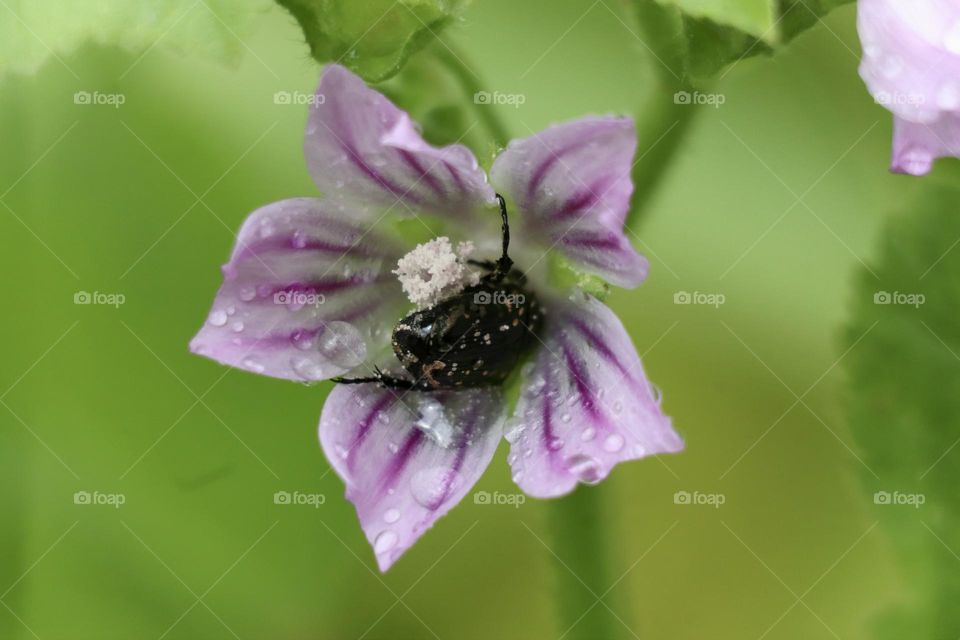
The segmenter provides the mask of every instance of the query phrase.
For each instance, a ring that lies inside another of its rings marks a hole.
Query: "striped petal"
[[[538,237],[542,246],[558,249],[584,271],[596,274],[619,286],[636,287],[646,278],[648,266],[647,260],[635,251],[624,233],[624,225],[633,188],[631,177],[632,162],[636,147],[636,133],[631,119],[607,117],[603,118],[591,117],[551,127],[530,137],[513,141],[496,159],[491,170],[491,181],[499,192],[511,198],[521,213],[527,237]]]
[[[514,471],[514,479],[525,492],[535,497],[546,498],[566,494],[579,483],[595,484],[605,478],[616,464],[654,454],[680,451],[684,444],[661,409],[656,395],[646,378],[638,355],[622,324],[611,310],[593,297],[577,292],[571,300],[551,306],[544,343],[533,363],[507,433],[511,446],[509,461]]]
[[[463,145],[433,147],[424,141],[409,116],[378,92],[366,86],[362,79],[339,65],[328,65],[324,71],[309,118],[306,131],[305,154],[313,179],[328,198],[348,203],[354,208],[372,215],[388,210],[401,215],[428,213],[450,217],[466,217],[494,201],[494,193],[471,151]]]
[[[319,438],[330,463],[345,482],[347,499],[354,503],[363,529],[374,550],[380,570],[385,571],[439,518],[457,504],[474,485],[490,462],[502,434],[504,404],[501,392],[495,389],[476,389],[454,392],[414,392],[405,394],[373,384],[336,386],[327,399],[320,419]]]
[[[316,199],[302,198],[275,202],[252,213],[241,228],[231,259],[223,268],[224,280],[203,327],[189,345],[192,351],[227,365],[274,377],[303,381],[323,380],[350,371],[376,356],[388,343],[390,329],[407,303],[391,270],[402,252],[383,234],[351,220],[340,205]]]

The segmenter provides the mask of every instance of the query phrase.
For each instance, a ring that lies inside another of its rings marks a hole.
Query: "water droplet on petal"
[[[294,232],[292,239],[292,243],[293,247],[297,249],[301,249],[307,246],[307,239],[306,234],[302,231],[298,230]]]
[[[311,332],[301,329],[294,332],[291,336],[291,340],[296,348],[303,351],[311,349],[315,344],[314,337],[316,336]]]
[[[605,450],[612,453],[620,451],[623,447],[625,443],[624,438],[618,434],[612,434],[606,438],[603,445]]]
[[[512,444],[518,440],[524,431],[525,425],[522,421],[516,420],[512,420],[507,423],[504,434],[505,439]]]
[[[587,427],[581,434],[581,440],[585,442],[592,440],[595,436],[596,432],[593,427]]]
[[[377,535],[374,542],[374,550],[376,554],[381,554],[387,552],[395,546],[398,540],[398,537],[396,533],[390,530],[386,530]]]
[[[391,524],[396,523],[400,518],[400,511],[394,508],[392,508],[387,510],[384,514],[383,518],[386,523]]]
[[[334,321],[327,324],[321,336],[319,347],[320,352],[333,363],[345,369],[351,369],[362,363],[365,359],[367,350],[366,343],[358,330],[350,324],[340,321]]]
[[[581,481],[588,484],[593,484],[600,481],[600,466],[598,461],[590,456],[582,454],[578,454],[569,457],[565,460],[568,470]]]
[[[952,53],[956,54],[960,54],[960,21],[956,21],[945,33],[943,41],[945,48]]]
[[[453,470],[441,467],[419,470],[411,479],[410,484],[411,493],[416,501],[425,508],[432,510],[439,508],[454,489],[459,482],[459,474]]]
[[[572,419],[570,414],[568,413],[563,413],[560,418],[562,422],[567,423],[569,423]]]
[[[960,83],[953,81],[949,81],[939,91],[937,95],[937,106],[945,110],[955,110],[960,109]]]
[[[553,438],[548,441],[547,445],[548,449],[554,451],[558,450],[562,448],[564,444],[563,440],[559,438]]]
[[[210,313],[208,320],[210,324],[217,327],[221,327],[225,325],[227,321],[227,315],[225,311],[219,310],[215,310]]]
[[[303,379],[309,381],[315,381],[325,378],[323,367],[313,359],[306,357],[297,357],[292,360],[291,364],[294,371]]]
[[[243,331],[244,327],[244,323],[241,321],[234,321],[231,326],[232,330],[236,333],[239,333]]]
[[[252,301],[256,296],[256,291],[255,287],[247,285],[242,287],[239,289],[238,296],[242,301],[247,302]]]
[[[247,358],[242,361],[242,365],[246,368],[257,373],[262,373],[265,369],[264,365],[252,358]]]

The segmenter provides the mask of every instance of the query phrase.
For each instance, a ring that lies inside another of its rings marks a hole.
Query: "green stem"
[[[611,546],[603,533],[605,515],[600,501],[602,494],[598,488],[580,487],[569,496],[550,502],[549,515],[552,543],[551,548],[556,555],[555,583],[558,621],[558,634],[562,633],[565,640],[607,640],[617,637],[614,616],[597,600],[610,586],[612,579],[607,573],[608,559],[605,552]]]
[[[632,173],[634,188],[627,224],[632,227],[641,219],[653,198],[663,178],[669,171],[700,108],[692,104],[678,104],[675,99],[679,92],[685,92],[689,95],[692,89],[680,83],[661,84],[653,92],[637,119],[639,145],[635,164]]]
[[[507,128],[498,116],[494,105],[477,103],[474,96],[485,89],[476,73],[464,62],[462,53],[453,50],[446,41],[437,44],[434,48],[437,59],[446,67],[461,89],[467,104],[471,105],[477,116],[487,130],[493,140],[498,147],[504,147],[510,141],[510,135]]]
[[[632,175],[635,188],[632,199],[628,225],[634,225],[643,214],[655,194],[657,187],[670,168],[700,107],[692,102],[678,99],[683,93],[690,94],[696,89],[686,78],[685,61],[687,44],[679,11],[661,4],[655,0],[625,0],[624,4],[650,53],[650,63],[657,79],[649,98],[637,116],[639,145],[638,156]]]

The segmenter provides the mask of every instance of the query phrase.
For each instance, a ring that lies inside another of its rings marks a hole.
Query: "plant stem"
[[[497,114],[495,105],[478,103],[474,98],[477,93],[485,90],[479,77],[464,61],[464,55],[458,51],[454,51],[446,41],[440,41],[434,47],[436,57],[450,71],[452,76],[460,87],[467,103],[471,105],[477,116],[487,130],[495,144],[499,147],[504,147],[510,139],[509,131]]]
[[[614,617],[598,600],[610,586],[612,581],[606,570],[608,564],[605,550],[609,548],[609,542],[603,534],[605,515],[600,501],[602,494],[597,488],[581,486],[572,494],[550,502],[549,521],[552,538],[551,548],[556,556],[555,586],[558,618],[559,622],[558,633],[563,633],[564,640],[608,640],[616,637]]]
[[[659,4],[656,0],[625,0],[624,5],[650,54],[652,68],[656,76],[656,83],[648,100],[638,114],[638,158],[632,173],[634,189],[627,225],[634,225],[645,211],[663,177],[668,171],[700,107],[691,100],[677,100],[684,93],[691,95],[696,89],[686,78],[685,61],[687,43],[681,15],[676,9]]]

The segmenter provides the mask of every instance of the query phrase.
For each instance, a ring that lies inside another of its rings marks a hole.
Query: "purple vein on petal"
[[[382,394],[361,422],[360,427],[352,441],[347,447],[347,451],[352,452],[363,443],[369,434],[374,421],[381,412],[388,410],[397,399],[394,394],[388,392]],[[349,471],[353,472],[353,464],[355,459],[353,455],[349,455],[347,462],[347,467]]]
[[[598,420],[603,417],[593,393],[586,381],[588,377],[587,371],[576,361],[573,352],[565,341],[561,341],[561,346],[567,368],[573,378],[573,382],[581,401],[581,405],[588,414],[593,418]]]
[[[387,467],[380,476],[378,493],[381,493],[391,487],[402,473],[416,452],[422,444],[423,440],[426,436],[419,428],[414,427],[408,435],[406,440],[393,457]]]
[[[563,156],[589,144],[592,140],[587,138],[564,146],[554,152],[550,152],[548,157],[534,170],[527,185],[527,198],[531,199],[551,169],[559,162]]]
[[[575,192],[561,207],[554,215],[559,218],[567,217],[584,209],[592,206],[599,202],[613,181],[609,176],[603,176],[590,185],[583,187],[581,191]]]
[[[629,369],[625,367],[617,356],[610,348],[606,342],[579,318],[569,318],[570,325],[584,337],[593,349],[598,352],[611,363],[627,378],[632,381],[633,379],[632,373]]]
[[[459,174],[447,160],[443,160],[442,163],[445,168],[452,178],[460,192],[463,194],[467,194],[467,190]]]
[[[251,243],[245,243],[233,258],[232,262],[240,261],[274,252],[299,251],[338,254],[343,254],[362,257],[377,257],[377,253],[372,253],[361,244],[340,244],[317,239],[313,239],[303,242],[291,235],[282,235],[268,238]]]
[[[262,298],[272,300],[272,296],[282,293],[325,294],[334,292],[353,287],[366,286],[376,284],[381,284],[395,281],[390,274],[380,273],[371,278],[356,277],[346,278],[329,278],[306,282],[295,282],[278,285],[270,289]]]
[[[601,249],[616,250],[621,249],[621,243],[619,239],[611,234],[600,236],[594,235],[587,233],[579,233],[575,234],[569,234],[562,236],[560,240],[563,245],[575,248],[577,247]]]
[[[400,148],[398,152],[404,161],[415,173],[417,178],[414,183],[418,182],[421,180],[427,184],[438,196],[444,197],[444,189],[436,177],[422,165],[418,159],[409,150]]]

